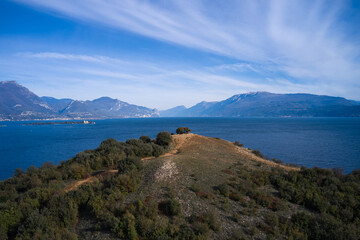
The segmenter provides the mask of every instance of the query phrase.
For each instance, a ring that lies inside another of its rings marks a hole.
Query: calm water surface
[[[317,166],[327,168],[339,167],[344,168],[345,172],[349,172],[360,167],[360,118],[230,118],[155,118],[151,119],[134,119],[96,120],[96,125],[58,125],[22,126],[23,122],[0,122],[0,180],[10,177],[16,168],[26,168],[32,165],[40,166],[45,162],[50,161],[56,164],[62,160],[66,160],[83,150],[96,148],[102,141],[108,138],[114,138],[121,141],[131,138],[137,138],[144,134],[154,138],[158,132],[163,131],[175,132],[176,128],[180,126],[187,126],[195,133],[212,137],[217,137],[232,141],[238,140],[247,147],[260,150],[264,155],[291,163],[310,167]]]

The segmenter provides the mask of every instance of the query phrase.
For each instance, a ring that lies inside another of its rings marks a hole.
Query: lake
[[[175,132],[176,128],[180,126],[189,127],[194,133],[212,137],[219,137],[233,142],[237,140],[252,149],[258,149],[266,156],[308,167],[342,168],[347,172],[360,168],[360,118],[145,118],[141,119],[127,119],[95,120],[95,125],[76,124],[72,125],[31,125],[23,126],[23,122],[0,122],[0,179],[10,178],[16,168],[25,169],[32,165],[39,166],[45,162],[50,161],[56,164],[72,157],[77,153],[86,149],[94,149],[104,140],[108,138],[114,138],[120,141],[145,135],[155,138],[156,134],[161,131]]]

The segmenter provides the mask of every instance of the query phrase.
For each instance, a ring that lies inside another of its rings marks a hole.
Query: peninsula
[[[280,164],[278,160],[271,161],[263,158],[260,151],[245,148],[238,142],[233,143],[217,138],[212,138],[190,133],[172,135],[167,132],[161,132],[152,140],[146,136],[121,142],[111,139],[103,141],[97,149],[84,151],[57,166],[46,162],[40,168],[32,167],[26,170],[17,169],[13,177],[0,182],[0,239],[198,239],[357,239],[360,235],[360,201],[359,197],[360,181],[360,170],[345,175],[338,169],[331,170],[316,168],[311,169]]]

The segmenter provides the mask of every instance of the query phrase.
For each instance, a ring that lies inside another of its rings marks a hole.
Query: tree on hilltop
[[[191,130],[187,127],[179,127],[178,129],[177,127],[176,133],[179,134],[186,134],[191,132]]]

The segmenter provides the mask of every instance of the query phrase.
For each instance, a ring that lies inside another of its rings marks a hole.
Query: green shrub
[[[179,230],[175,233],[175,239],[183,240],[187,240],[196,239],[196,237],[193,230],[189,227],[187,225],[183,224],[184,225],[181,225]]]
[[[118,141],[112,138],[108,138],[110,139],[105,140],[102,142],[101,143],[99,147],[99,149],[106,150],[106,149],[110,149],[114,147],[118,144]]]
[[[238,141],[236,140],[234,143],[234,145],[241,147],[245,146],[243,145],[245,144],[242,144]]]
[[[261,158],[264,158],[263,154],[258,150],[252,150],[252,153]]]
[[[72,164],[69,168],[69,177],[73,179],[81,179],[85,173],[85,167],[82,165],[76,163]]]
[[[217,231],[218,231],[220,227],[218,226],[220,225],[215,215],[212,211],[207,211],[206,213],[202,214],[200,218],[202,222],[206,223],[212,230]]]
[[[181,209],[180,204],[177,200],[173,199],[169,199],[164,201],[159,204],[159,209],[165,214],[169,216],[176,216],[180,214],[181,213]]]
[[[135,218],[131,213],[127,212],[126,213],[123,217],[124,219],[124,223],[122,231],[126,234],[126,239],[133,240],[139,239],[138,238],[138,234],[136,230],[135,223]]]
[[[190,190],[196,193],[197,193],[201,190],[199,185],[196,183],[195,183],[191,185]]]
[[[205,223],[197,221],[193,224],[193,228],[194,232],[198,235],[204,235],[208,234],[209,230],[209,226]]]
[[[170,133],[166,131],[162,132],[159,132],[157,135],[156,139],[156,143],[161,146],[167,147],[172,141],[172,137]]]
[[[222,184],[218,186],[217,185],[217,189],[220,193],[221,194],[225,196],[225,197],[229,197],[230,191],[230,189],[228,185],[224,183],[225,184]]]
[[[115,175],[111,180],[110,178],[111,184],[111,185],[115,187],[122,192],[127,193],[135,191],[139,182],[139,179],[135,177],[137,176],[135,175],[121,174],[117,174],[119,175]]]
[[[152,155],[156,157],[158,157],[164,153],[165,152],[164,148],[156,144],[152,143],[151,142],[152,149],[153,147],[153,151]]]
[[[138,157],[128,157],[124,159],[119,161],[118,164],[118,170],[120,174],[128,172],[134,170],[138,170],[142,168],[142,163],[140,158]]]
[[[278,164],[283,164],[285,163],[281,160],[274,158],[272,158],[272,161]]]
[[[142,136],[138,139],[144,143],[150,143],[151,141],[150,137],[146,136]]]
[[[59,195],[52,198],[47,205],[49,214],[56,221],[58,225],[63,227],[67,227],[76,220],[76,219],[78,212],[78,207],[76,203],[70,196],[66,195]]]

